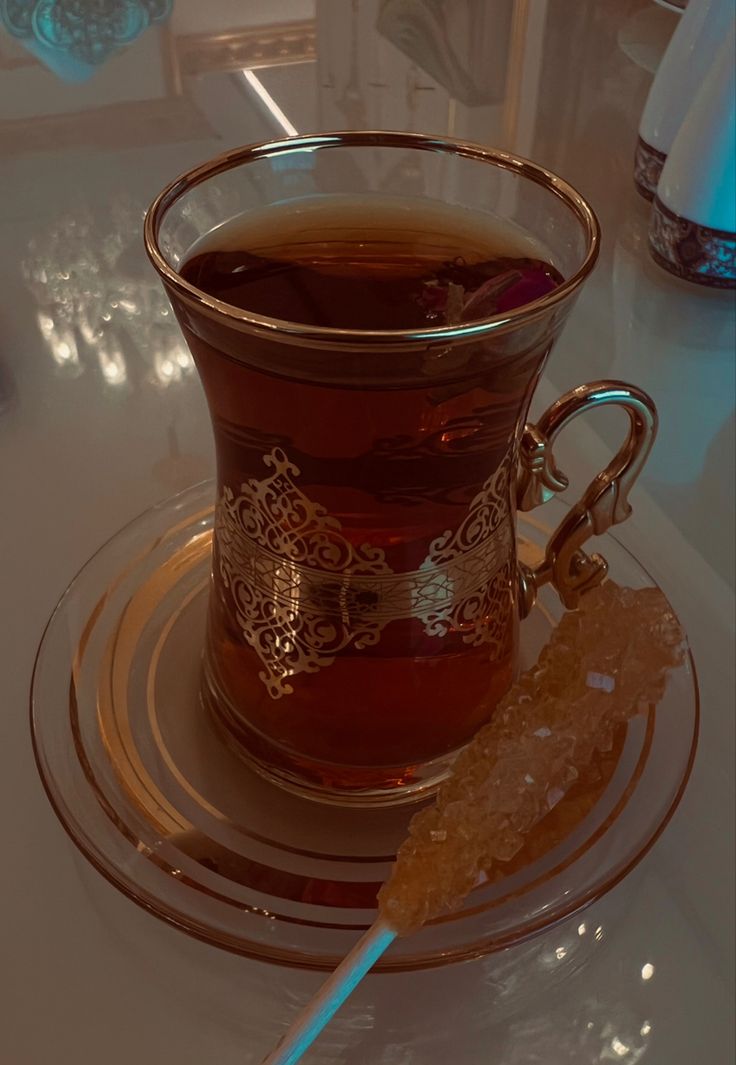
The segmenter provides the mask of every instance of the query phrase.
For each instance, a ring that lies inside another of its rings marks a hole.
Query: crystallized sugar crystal
[[[579,610],[565,613],[535,665],[516,682],[494,712],[494,716],[456,760],[451,777],[442,785],[435,803],[414,816],[390,877],[379,893],[380,915],[399,933],[411,932],[436,915],[457,908],[496,863],[510,861],[523,846],[526,834],[562,798],[597,751],[610,751],[616,727],[662,699],[668,672],[682,661],[685,637],[663,594],[656,588],[625,589],[610,581],[584,595]]]

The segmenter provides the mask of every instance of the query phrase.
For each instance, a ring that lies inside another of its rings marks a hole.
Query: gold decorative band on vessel
[[[460,526],[435,538],[418,570],[393,572],[381,547],[351,544],[338,520],[304,494],[295,481],[301,473],[281,449],[275,449],[263,459],[272,472],[265,479],[248,481],[237,495],[226,486],[218,503],[215,529],[220,577],[233,598],[236,622],[246,643],[253,648],[265,668],[259,675],[274,700],[293,691],[289,679],[300,673],[311,673],[330,665],[338,653],[351,646],[358,650],[377,644],[384,628],[393,620],[419,619],[427,636],[442,638],[453,630],[470,646],[488,645],[491,661],[502,652],[512,603],[509,593],[513,555],[513,528],[510,503],[511,451],[474,498]]]

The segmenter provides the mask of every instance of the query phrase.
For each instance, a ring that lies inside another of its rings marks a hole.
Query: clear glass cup
[[[512,680],[518,663],[519,619],[529,613],[538,585],[552,580],[567,606],[605,574],[605,561],[582,551],[583,542],[628,515],[627,494],[652,444],[657,418],[648,396],[616,381],[582,386],[562,397],[534,427],[526,424],[529,403],[549,352],[598,253],[599,229],[591,208],[568,183],[530,162],[481,146],[404,133],[351,132],[297,138],[237,149],[191,171],[165,188],[149,210],[145,225],[146,250],[163,281],[198,369],[210,408],[217,453],[217,501],[208,628],[203,663],[202,698],[230,744],[255,768],[290,789],[322,801],[382,805],[414,799],[437,786],[455,754],[490,716]],[[501,218],[529,235],[565,280],[543,298],[490,318],[455,325],[403,330],[339,330],[261,316],[224,303],[186,281],[179,270],[196,243],[220,224],[270,206],[360,195],[367,209],[397,195],[415,210],[453,204],[478,215],[479,223]],[[605,403],[622,404],[630,416],[630,437],[554,533],[544,559],[534,572],[516,561],[516,507],[530,509],[567,485],[551,457],[552,439],[580,411]]]

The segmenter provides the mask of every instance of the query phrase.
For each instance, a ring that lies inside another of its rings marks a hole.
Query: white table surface
[[[63,588],[99,544],[147,506],[212,473],[212,448],[203,394],[174,333],[167,353],[150,342],[157,281],[142,253],[141,211],[171,176],[236,144],[283,135],[285,122],[301,132],[354,126],[446,132],[518,151],[558,171],[579,187],[600,214],[604,235],[602,259],[556,349],[534,405],[538,408],[572,384],[605,376],[628,379],[652,391],[662,417],[660,440],[633,498],[636,513],[620,536],[659,581],[682,616],[694,649],[702,693],[702,737],[691,785],[671,825],[638,870],[590,914],[590,947],[566,965],[552,936],[497,958],[415,975],[370,977],[307,1061],[389,1065],[591,1065],[609,1062],[655,1065],[732,1065],[733,1043],[734,306],[732,297],[679,283],[650,263],[646,247],[647,206],[632,189],[632,157],[638,120],[653,73],[678,16],[646,0],[446,0],[454,22],[441,71],[428,48],[431,5],[408,0],[383,4],[386,23],[412,25],[410,57],[377,30],[378,0],[176,1],[171,15],[80,84],[65,82],[0,28],[0,594],[2,598],[0,787],[5,815],[0,887],[0,1060],[8,1065],[255,1064],[320,978],[233,957],[189,939],[139,910],[86,867],[56,821],[43,795],[31,754],[27,710],[31,667],[44,624]],[[609,452],[620,425],[614,417],[575,425],[560,448],[560,463],[579,485]],[[57,301],[72,300],[77,323],[100,312],[92,290],[106,303],[115,340],[65,336]],[[243,77],[250,66],[277,107],[274,114]],[[469,77],[481,102],[458,99]]]

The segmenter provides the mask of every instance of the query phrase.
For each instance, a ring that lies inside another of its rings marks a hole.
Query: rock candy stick
[[[380,916],[402,935],[414,930],[433,917],[457,908],[495,863],[508,861],[522,848],[526,834],[559,801],[597,751],[610,751],[616,726],[658,702],[664,693],[668,671],[683,660],[684,635],[663,594],[656,587],[632,591],[609,581],[585,595],[578,610],[565,613],[534,667],[522,676],[499,705],[491,722],[480,730],[455,761],[450,778],[441,786],[435,803],[413,816],[390,877],[379,893]]]
[[[414,815],[389,879],[379,892],[379,917],[325,983],[262,1065],[294,1065],[396,935],[408,934],[440,914],[457,908],[496,863],[508,861],[519,851],[527,834],[559,800],[597,751],[611,750],[615,728],[661,700],[669,671],[683,661],[684,635],[663,594],[655,587],[631,591],[610,581],[586,594],[578,611],[565,613],[534,667],[521,677],[498,706],[490,723],[480,730],[455,761],[451,775],[441,787],[435,803]]]

